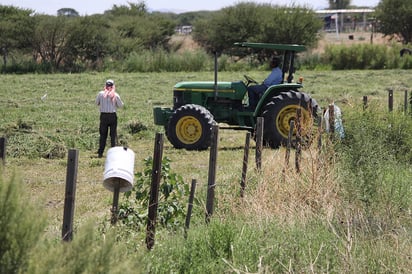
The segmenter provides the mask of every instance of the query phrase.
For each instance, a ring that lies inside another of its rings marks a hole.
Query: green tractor
[[[309,134],[318,110],[317,102],[307,94],[298,90],[303,87],[301,81],[293,83],[294,63],[296,53],[307,50],[301,45],[256,43],[241,42],[243,43],[235,43],[235,46],[270,50],[283,54],[283,63],[282,68],[284,83],[268,87],[260,99],[254,110],[248,109],[247,86],[257,82],[250,77],[244,74],[245,80],[230,82],[217,81],[217,68],[215,56],[215,81],[196,82],[179,82],[174,86],[173,95],[173,108],[156,107],[153,109],[154,115],[154,124],[164,126],[166,135],[171,144],[177,149],[198,150],[207,150],[211,143],[212,126],[218,123],[220,128],[227,128],[239,130],[248,130],[254,134],[258,117],[263,117],[263,140],[264,144],[273,148],[286,144],[289,133],[291,120],[295,120],[298,108],[300,111],[300,123],[304,137]]]

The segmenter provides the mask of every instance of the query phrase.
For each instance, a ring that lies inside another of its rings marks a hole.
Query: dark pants
[[[101,155],[103,154],[106,145],[106,141],[108,136],[109,127],[110,129],[111,147],[113,147],[116,145],[117,129],[117,117],[116,113],[101,113],[100,116],[100,122],[99,131],[100,135],[99,144],[98,154]]]
[[[260,98],[267,88],[267,86],[263,84],[259,84],[261,85],[253,85],[248,87],[249,106],[249,108],[254,109],[257,105]]]

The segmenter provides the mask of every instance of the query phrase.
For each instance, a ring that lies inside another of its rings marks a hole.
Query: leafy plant
[[[340,160],[343,167],[343,185],[346,190],[349,201],[355,201],[368,211],[372,211],[375,216],[381,213],[381,218],[387,214],[386,218],[390,220],[392,215],[403,214],[404,209],[410,207],[410,176],[408,171],[412,156],[410,151],[411,143],[409,135],[411,124],[409,117],[394,113],[390,115],[366,112],[362,115],[355,114],[347,119],[347,138],[338,149],[341,156]]]
[[[3,172],[0,170],[0,248],[0,273],[17,273],[22,271],[26,268],[30,255],[31,250],[35,247],[42,232],[45,226],[45,220],[43,216],[39,214],[39,210],[30,204],[22,198],[23,188],[23,183],[14,176],[9,181],[3,180]]]
[[[162,166],[161,170],[162,180],[159,189],[158,214],[158,224],[167,228],[176,228],[183,225],[185,216],[185,199],[189,193],[189,187],[184,182],[181,176],[171,171],[170,162],[172,161],[166,157],[162,161]],[[129,226],[142,227],[146,222],[151,186],[151,180],[153,160],[151,156],[144,160],[144,171],[136,173],[136,182],[132,190],[125,193],[126,201],[119,206],[119,219],[125,224]]]

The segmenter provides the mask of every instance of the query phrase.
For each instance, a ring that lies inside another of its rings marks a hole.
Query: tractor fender
[[[283,83],[285,84],[274,85],[270,86],[264,93],[259,100],[259,101],[255,110],[254,115],[257,116],[261,111],[262,107],[266,105],[267,101],[274,96],[278,95],[279,94],[284,91],[294,90],[298,91],[297,90],[303,87],[303,85],[298,83]]]

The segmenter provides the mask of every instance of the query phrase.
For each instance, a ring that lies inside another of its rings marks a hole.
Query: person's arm
[[[268,86],[272,85],[272,83],[276,81],[276,75],[274,70],[272,70],[270,74],[268,76],[263,82],[264,85]]]
[[[95,104],[99,106],[100,104],[100,91],[96,97],[95,102]]]
[[[119,108],[123,107],[124,105],[123,101],[121,100],[120,95],[116,93],[116,98],[115,96],[116,100],[116,106]]]
[[[282,83],[282,73],[280,69],[275,69],[277,68],[273,69],[269,76],[264,80],[263,84],[266,84],[264,85],[269,86]]]

